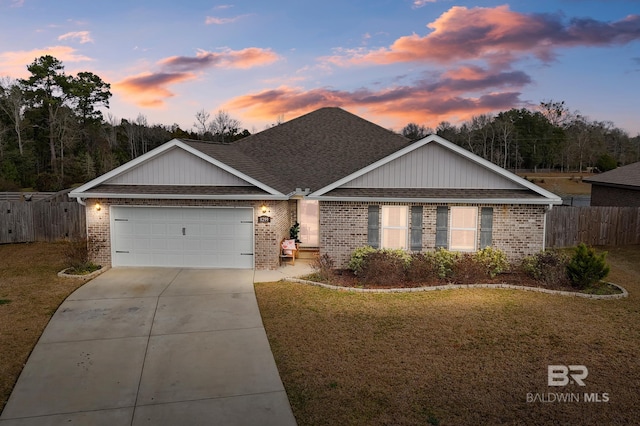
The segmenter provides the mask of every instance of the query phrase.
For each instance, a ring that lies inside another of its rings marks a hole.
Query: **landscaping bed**
[[[450,252],[443,249],[428,253],[409,254],[399,250],[377,250],[367,247],[357,249],[352,256],[348,269],[335,269],[330,258],[325,255],[312,263],[316,272],[301,278],[305,280],[341,287],[357,289],[401,289],[488,284],[518,286],[547,289],[562,292],[576,292],[595,295],[614,295],[624,293],[620,287],[601,280],[609,273],[605,261],[606,253],[597,254],[595,250],[582,245],[571,251],[545,251],[529,257],[520,262],[512,264],[506,261],[506,256],[499,250],[487,248],[474,254]],[[571,266],[578,270],[580,276],[572,278],[570,271]]]

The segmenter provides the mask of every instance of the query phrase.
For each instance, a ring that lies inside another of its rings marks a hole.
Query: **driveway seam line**
[[[147,357],[149,347],[156,315],[160,301],[160,297],[167,289],[176,279],[182,270],[183,269],[179,269],[177,274],[173,278],[156,298],[156,304],[151,322],[151,327],[149,328],[149,332],[147,336],[147,341],[139,377],[135,400],[134,400],[132,416],[130,425],[132,426],[135,418],[135,414],[138,403],[140,389]]]

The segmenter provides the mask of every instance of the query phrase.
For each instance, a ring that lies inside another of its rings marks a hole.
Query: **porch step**
[[[307,247],[300,247],[298,251],[298,258],[301,259],[313,259],[317,256],[319,252],[319,248]]]

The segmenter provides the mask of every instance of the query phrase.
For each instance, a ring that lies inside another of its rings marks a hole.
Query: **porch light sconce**
[[[267,207],[264,203],[261,207],[261,210],[262,214],[266,214],[267,212]]]
[[[95,206],[95,210],[97,211],[101,211],[101,207],[102,208],[100,204],[101,203],[96,203]]]

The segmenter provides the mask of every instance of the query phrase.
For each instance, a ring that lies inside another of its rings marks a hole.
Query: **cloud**
[[[93,60],[85,55],[78,54],[74,48],[66,46],[52,46],[41,49],[35,49],[27,51],[9,51],[0,53],[0,74],[18,78],[22,78],[29,75],[26,67],[39,57],[46,55],[50,55],[65,63],[85,62]]]
[[[309,90],[285,86],[239,97],[228,102],[225,108],[246,110],[246,115],[256,119],[269,120],[278,115],[297,116],[324,106],[336,106],[357,108],[365,111],[363,115],[372,115],[381,118],[395,117],[395,126],[404,126],[410,121],[427,124],[434,127],[441,121],[455,116],[459,119],[468,119],[473,115],[493,111],[505,110],[522,104],[519,89],[532,81],[526,73],[519,71],[494,72],[480,67],[462,67],[445,72],[429,75],[408,85],[400,85],[380,90],[360,89],[349,91],[326,88],[317,88]]]
[[[166,58],[158,62],[160,70],[139,75],[128,77],[114,85],[124,96],[132,99],[139,105],[149,107],[160,107],[164,105],[164,100],[176,95],[169,88],[173,85],[196,79],[199,73],[209,68],[222,68],[245,69],[269,64],[278,60],[279,56],[269,49],[253,48],[248,48],[236,51],[228,49],[221,52],[211,52],[200,49],[194,57],[182,56],[175,56]]]
[[[565,24],[560,14],[527,14],[511,11],[508,5],[491,8],[477,7],[471,8],[455,6],[427,25],[432,31],[424,36],[414,34],[401,37],[388,47],[367,51],[361,49],[347,50],[326,60],[339,65],[372,63],[377,64],[388,64],[402,62],[425,62],[443,64],[480,59],[495,64],[506,64],[523,55],[533,55],[545,62],[551,62],[555,57],[555,51],[561,47],[619,45],[640,39],[640,15],[630,15],[620,21],[606,22],[589,19],[573,19]]]
[[[235,51],[228,49],[221,52],[211,52],[203,50],[199,50],[195,57],[181,56],[173,56],[160,61],[161,65],[169,69],[180,70],[199,70],[212,67],[225,68],[238,68],[245,69],[257,66],[267,65],[278,60],[279,56],[269,49],[253,48],[247,48],[241,50]]]
[[[211,16],[207,16],[205,19],[205,24],[208,25],[214,24],[217,25],[222,25],[232,23],[234,23],[248,16],[249,15],[239,15],[239,16],[228,18],[224,18]]]
[[[435,3],[439,0],[414,0],[413,3],[413,8],[420,8],[428,4],[429,3]]]
[[[145,73],[135,76],[128,77],[123,80],[116,83],[113,86],[114,91],[118,92],[128,97],[134,98],[137,104],[147,107],[160,107],[164,105],[164,100],[176,95],[169,90],[168,86],[195,79],[196,75],[189,73]]]
[[[93,43],[94,41],[91,36],[89,31],[79,31],[77,32],[70,32],[59,36],[58,39],[59,41],[71,39],[76,40],[81,44],[89,43]]]

